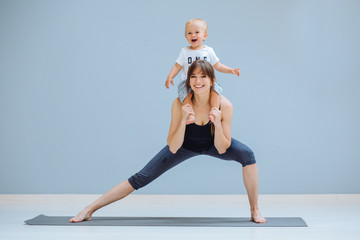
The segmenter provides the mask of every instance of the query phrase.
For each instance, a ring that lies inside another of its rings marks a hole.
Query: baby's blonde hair
[[[193,22],[198,21],[202,22],[205,28],[205,33],[209,32],[208,31],[208,27],[206,21],[200,18],[193,18],[195,19],[191,19],[187,21],[185,26],[185,30],[186,32],[186,28],[188,25],[189,24]]]

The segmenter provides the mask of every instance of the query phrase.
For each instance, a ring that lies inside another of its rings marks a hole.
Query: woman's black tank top
[[[202,126],[196,125],[195,123],[189,124],[186,127],[184,139],[183,143],[183,147],[196,152],[202,152],[210,149],[214,144],[214,135],[211,134],[211,122],[209,121],[208,123]]]

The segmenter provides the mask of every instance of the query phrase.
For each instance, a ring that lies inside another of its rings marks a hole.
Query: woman
[[[189,104],[182,106],[178,98],[174,100],[172,107],[172,117],[167,141],[168,145],[161,150],[141,171],[135,174],[127,180],[119,184],[80,212],[79,214],[70,220],[70,222],[80,222],[86,220],[90,220],[93,213],[100,208],[125,197],[134,191],[146,185],[171,168],[189,158],[202,154],[211,156],[226,160],[234,160],[242,164],[244,183],[247,190],[251,212],[251,220],[257,223],[265,223],[267,220],[261,216],[258,206],[258,176],[256,163],[253,152],[245,145],[236,140],[231,137],[231,122],[233,110],[231,102],[222,96],[221,101],[220,109],[214,108],[210,110],[210,93],[215,81],[214,71],[211,65],[207,61],[201,60],[197,60],[189,67],[186,85],[188,89],[193,91],[193,108]],[[194,124],[185,125],[190,114],[197,117]]]

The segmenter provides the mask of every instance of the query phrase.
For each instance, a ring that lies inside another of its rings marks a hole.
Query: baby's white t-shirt
[[[187,76],[188,69],[191,64],[198,59],[203,60],[207,60],[212,66],[217,63],[219,59],[212,48],[205,45],[204,45],[203,49],[197,50],[192,50],[188,47],[185,47],[181,49],[179,56],[176,61],[177,63],[183,67],[182,70],[181,76],[182,80],[186,80]]]

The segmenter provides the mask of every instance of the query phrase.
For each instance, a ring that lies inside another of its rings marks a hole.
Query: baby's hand
[[[240,76],[240,69],[238,68],[236,69],[232,69],[232,73],[238,76]]]
[[[165,83],[166,88],[170,89],[169,88],[169,87],[171,83],[174,87],[174,84],[173,79],[167,79]]]

